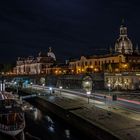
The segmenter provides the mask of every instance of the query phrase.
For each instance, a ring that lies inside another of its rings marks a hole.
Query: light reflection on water
[[[57,134],[58,136],[61,130],[63,132],[61,132],[62,134],[62,140],[65,139],[63,140],[69,139],[71,138],[70,134],[70,130],[66,128],[60,127],[62,128],[58,128],[58,124],[55,123],[58,123],[54,121],[49,115],[43,114],[42,113],[39,109],[33,107],[33,109],[28,112],[27,111],[28,116],[32,118],[32,121],[33,119],[36,123],[39,122],[39,123],[43,128],[44,129],[50,134],[56,135],[57,138]]]
[[[41,140],[81,140],[81,139],[85,140],[88,139],[84,136],[83,136],[76,130],[76,134],[75,131],[75,130],[67,125],[67,124],[58,118],[53,116],[54,115],[48,115],[48,113],[45,113],[36,108],[32,106],[32,109],[27,111],[25,114],[26,118],[26,127],[24,133],[25,131],[25,140],[28,140],[28,136],[32,136],[37,138]],[[11,140],[13,139],[5,138],[5,139],[0,136],[0,140]],[[80,134],[78,135],[77,135],[78,133]],[[36,139],[31,139],[34,140]]]

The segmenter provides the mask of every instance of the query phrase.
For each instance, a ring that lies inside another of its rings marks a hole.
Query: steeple
[[[134,53],[135,52],[137,54],[139,54],[139,48],[137,43]]]
[[[112,50],[111,44],[109,48],[109,53],[112,54],[113,52],[113,48]]]
[[[122,24],[120,25],[124,26],[125,25],[125,21],[123,17],[122,20]]]

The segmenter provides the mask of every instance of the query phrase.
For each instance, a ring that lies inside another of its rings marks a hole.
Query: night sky
[[[0,63],[11,63],[15,61],[18,56],[24,57],[31,55],[35,56],[41,51],[47,52],[49,46],[52,46],[53,51],[56,55],[56,58],[62,60],[72,58],[77,58],[82,55],[92,55],[98,53],[102,53],[111,45],[113,48],[115,42],[118,37],[119,33],[119,28],[121,24],[123,18],[128,28],[128,34],[134,45],[140,44],[140,5],[138,1],[132,0],[1,0],[0,3]]]

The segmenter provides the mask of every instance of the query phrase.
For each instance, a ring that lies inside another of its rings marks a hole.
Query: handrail
[[[0,124],[0,129],[7,131],[12,131],[21,129],[25,127],[25,123],[23,122],[20,124],[16,123],[15,125],[10,125]]]

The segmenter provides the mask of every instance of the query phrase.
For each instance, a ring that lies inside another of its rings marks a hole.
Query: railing
[[[20,124],[16,123],[15,125],[10,125],[0,124],[0,129],[7,131],[15,131],[21,129],[25,127],[25,122],[23,122]]]

